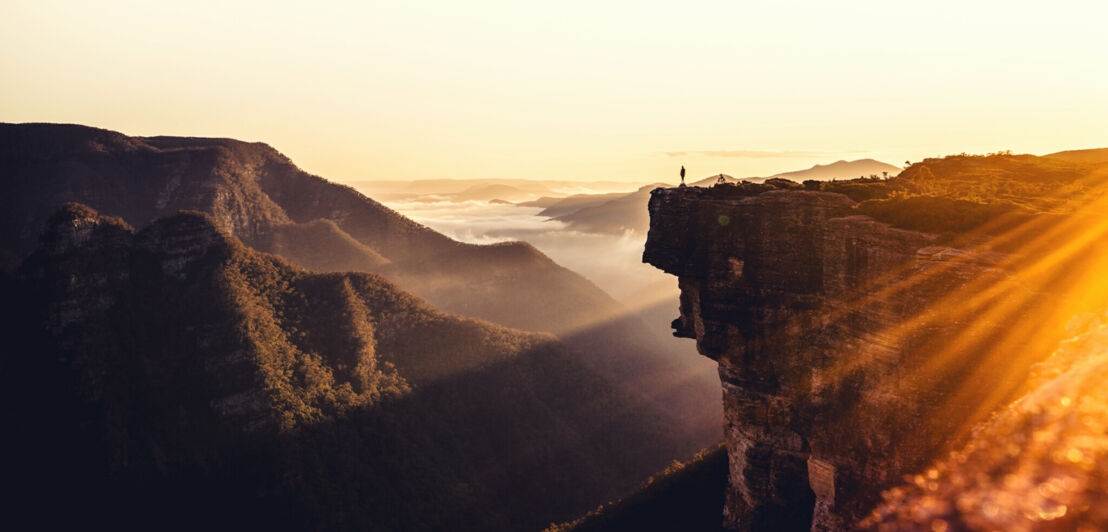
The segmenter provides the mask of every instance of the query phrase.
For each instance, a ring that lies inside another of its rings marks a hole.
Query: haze
[[[1103,145],[1108,135],[1108,70],[1103,66],[1108,37],[1100,28],[1108,10],[1101,3],[937,2],[904,6],[893,3],[699,2],[695,3],[563,2],[541,5],[511,2],[188,2],[0,2],[0,120],[85,123],[138,135],[176,134],[261,140],[279,148],[308,171],[344,182],[375,179],[482,178],[673,181],[682,163],[694,174],[765,175],[834,160],[870,157],[894,163],[949,153],[1009,150],[1036,153]]]

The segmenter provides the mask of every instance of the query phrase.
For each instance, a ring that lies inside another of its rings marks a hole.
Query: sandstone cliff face
[[[676,335],[695,339],[700,353],[718,361],[723,390],[730,475],[724,525],[739,530],[840,530],[848,528],[878,502],[880,491],[921,468],[992,406],[1010,397],[1028,360],[1016,359],[1001,365],[981,347],[1000,332],[1001,317],[989,317],[982,309],[1020,289],[982,290],[1004,284],[1011,274],[1003,256],[979,249],[974,251],[939,246],[935,235],[896,229],[864,216],[852,215],[853,201],[839,194],[779,190],[746,197],[728,196],[726,190],[689,187],[654,190],[650,203],[651,227],[643,260],[680,278],[680,317],[673,322]],[[1021,293],[1021,309],[1032,313],[1045,304],[1039,293]],[[976,311],[950,310],[964,294],[974,294]]]

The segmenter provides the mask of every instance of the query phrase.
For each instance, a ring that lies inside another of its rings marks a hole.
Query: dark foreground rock
[[[727,188],[655,189],[650,202],[651,227],[643,260],[680,278],[680,317],[673,323],[676,335],[695,339],[700,353],[718,361],[723,390],[730,475],[723,523],[735,530],[846,530],[868,515],[883,492],[969,440],[971,428],[1026,391],[1031,367],[1047,358],[1065,336],[1065,323],[1075,315],[1103,308],[1106,299],[1093,273],[1106,264],[1097,244],[1105,224],[1028,223],[1004,236],[1024,244],[1018,253],[997,253],[986,241],[951,248],[938,235],[898,229],[856,213],[854,200],[835,193],[787,190],[727,195]]]

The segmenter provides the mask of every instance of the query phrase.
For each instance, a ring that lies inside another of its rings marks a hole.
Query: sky
[[[342,182],[444,178],[500,178],[674,181],[682,163],[695,178],[711,175],[762,176],[842,159],[875,158],[895,164],[954,153],[1014,152],[1043,154],[1059,150],[1108,146],[1108,4],[1097,2],[929,2],[649,1],[465,2],[123,1],[0,0],[0,122],[78,122],[134,135],[220,136],[269,143],[308,171]]]

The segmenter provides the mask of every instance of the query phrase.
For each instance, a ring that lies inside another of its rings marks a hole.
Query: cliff
[[[837,193],[791,190],[744,192],[737,187],[654,189],[649,206],[651,221],[644,261],[680,278],[680,317],[672,323],[677,336],[695,339],[699,352],[717,361],[724,394],[725,441],[731,467],[723,523],[735,530],[845,530],[855,525],[881,500],[880,493],[967,440],[972,427],[1028,389],[1027,374],[1066,337],[1064,323],[1083,312],[1103,310],[1106,299],[1096,273],[1106,262],[1095,241],[1104,235],[1104,223],[1045,218],[1004,226],[1004,235],[988,235],[987,228],[959,239],[894,227],[858,213],[856,201]]]

